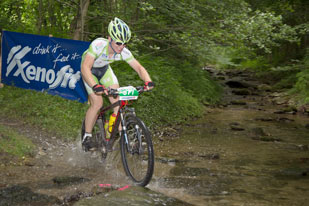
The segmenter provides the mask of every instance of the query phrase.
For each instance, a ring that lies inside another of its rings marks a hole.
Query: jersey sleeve
[[[122,59],[128,63],[132,60],[134,59],[134,57],[132,53],[126,48],[124,48],[121,53]]]
[[[92,55],[96,59],[99,57],[103,50],[106,45],[106,41],[102,38],[98,38],[91,42],[91,43],[87,51],[87,55],[88,54]]]

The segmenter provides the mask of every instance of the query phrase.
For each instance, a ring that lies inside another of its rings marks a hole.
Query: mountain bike
[[[129,86],[125,87],[121,87],[117,89],[108,88],[108,95],[119,96],[119,101],[116,102],[100,109],[95,125],[92,131],[92,136],[95,140],[97,145],[97,151],[99,151],[103,160],[107,157],[108,153],[113,151],[114,144],[119,137],[121,159],[126,175],[133,181],[135,185],[142,186],[146,186],[150,181],[152,177],[154,169],[154,152],[151,134],[149,130],[141,119],[137,117],[134,108],[128,106],[129,101],[136,100],[140,94],[144,92],[144,87],[138,87]],[[109,134],[104,126],[106,121],[107,111],[112,110],[115,106],[119,106],[119,110],[116,117],[115,123],[112,128],[112,130]],[[85,132],[85,119],[82,125],[81,137],[83,137]]]

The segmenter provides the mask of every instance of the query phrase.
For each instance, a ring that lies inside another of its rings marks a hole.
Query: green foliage
[[[270,66],[268,62],[266,61],[265,57],[261,56],[256,56],[255,58],[251,58],[243,59],[240,64],[240,66],[241,68],[250,69],[257,71],[265,71],[265,69],[269,69]]]
[[[297,74],[297,81],[294,87],[300,94],[302,98],[304,103],[309,103],[309,68],[307,68],[307,69]]]
[[[309,49],[307,49],[307,52],[302,62],[299,63],[300,67],[302,68],[300,72],[296,74],[297,80],[292,91],[297,93],[299,94],[301,99],[302,99],[302,102],[308,104],[309,102]]]
[[[274,89],[278,90],[287,89],[292,89],[297,80],[296,75],[300,70],[299,65],[295,64],[290,64],[290,65],[274,67],[270,69],[259,70],[258,73],[260,80],[268,84],[272,85]]]
[[[4,152],[15,156],[22,157],[26,155],[32,155],[35,148],[34,144],[27,138],[15,132],[8,128],[1,125],[0,126],[0,154]]]
[[[140,115],[147,124],[153,127],[169,124],[173,124],[185,121],[189,118],[200,116],[203,112],[203,107],[201,102],[214,103],[219,101],[221,91],[219,86],[209,78],[206,72],[193,66],[188,63],[181,64],[181,65],[163,58],[146,57],[139,60],[150,74],[156,85],[153,91],[144,94],[135,105],[139,115]],[[128,85],[139,86],[143,84],[136,73],[125,63],[116,63],[112,65],[121,85],[123,86]]]
[[[110,20],[116,16],[126,21],[130,26],[133,33],[133,37],[130,43],[132,50],[147,55],[167,56],[178,61],[188,61],[193,64],[203,65],[210,64],[225,68],[240,67],[239,62],[235,64],[235,59],[254,60],[248,53],[259,53],[259,55],[272,52],[273,48],[278,46],[285,42],[298,42],[297,31],[299,35],[308,35],[308,14],[303,9],[305,4],[304,0],[293,2],[287,0],[276,2],[265,0],[258,2],[247,0],[223,0],[219,1],[213,0],[153,0],[147,1],[133,0],[129,1],[125,0],[114,1],[108,0],[104,1],[90,1],[86,18],[84,20],[84,31],[80,31],[84,39],[90,41],[99,36],[107,37],[107,27]],[[0,27],[8,30],[46,35],[52,34],[56,37],[70,38],[75,29],[79,31],[80,25],[75,24],[80,18],[80,6],[88,0],[61,1],[53,0],[26,0],[18,1],[3,0],[0,4]],[[285,19],[292,20],[291,15],[301,19],[304,15],[306,23],[297,21],[294,28],[284,22]],[[235,55],[235,50],[239,52],[238,56]]]
[[[70,28],[71,23],[76,15],[75,9],[78,8],[76,4],[68,5],[68,3],[62,3],[56,0],[43,0],[39,1],[27,0],[2,0],[0,3],[0,28],[6,30],[27,33],[46,35],[52,34],[54,36],[58,37],[69,38],[71,33]]]
[[[253,15],[249,15],[241,21],[240,21],[238,25],[235,25],[235,29],[239,36],[241,40],[249,46],[256,48],[263,51],[267,53],[271,53],[271,49],[280,45],[279,42],[284,40],[287,41],[294,42],[298,41],[295,29],[283,23],[282,16],[279,15],[277,16],[270,12],[262,12],[258,10],[253,13]]]

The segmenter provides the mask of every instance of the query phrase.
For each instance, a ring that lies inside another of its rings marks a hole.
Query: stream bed
[[[130,181],[126,178],[122,166],[119,150],[110,154],[104,164],[91,154],[87,154],[81,151],[80,142],[64,143],[55,140],[53,144],[47,139],[34,161],[26,163],[22,166],[10,165],[0,165],[0,206],[17,205],[40,205],[49,206],[60,205],[75,206],[134,205],[138,206],[151,205],[165,205],[176,206],[180,205],[249,206],[284,205],[288,206],[295,205],[308,205],[309,199],[309,119],[307,115],[302,115],[285,110],[283,105],[274,104],[268,93],[259,94],[247,92],[246,95],[237,93],[233,87],[226,88],[225,103],[215,107],[208,106],[203,117],[187,123],[154,136],[155,162],[155,172],[152,180],[146,188],[132,186]]]

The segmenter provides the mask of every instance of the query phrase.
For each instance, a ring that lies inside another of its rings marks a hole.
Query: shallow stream
[[[269,205],[308,205],[309,199],[309,116],[279,112],[281,106],[275,105],[262,95],[234,95],[228,91],[226,98],[227,103],[237,100],[237,104],[227,104],[212,108],[208,108],[203,118],[191,121],[184,125],[154,137],[154,144],[156,160],[155,165],[155,172],[151,183],[145,188],[131,186],[124,174],[120,159],[119,151],[114,151],[103,165],[94,157],[81,151],[80,142],[66,144],[59,142],[53,144],[46,140],[42,150],[38,154],[34,162],[25,163],[25,166],[0,166],[0,206],[13,205],[72,205],[76,206],[129,205],[168,205],[172,206],[183,205],[225,205],[229,206],[252,205],[256,206]]]

